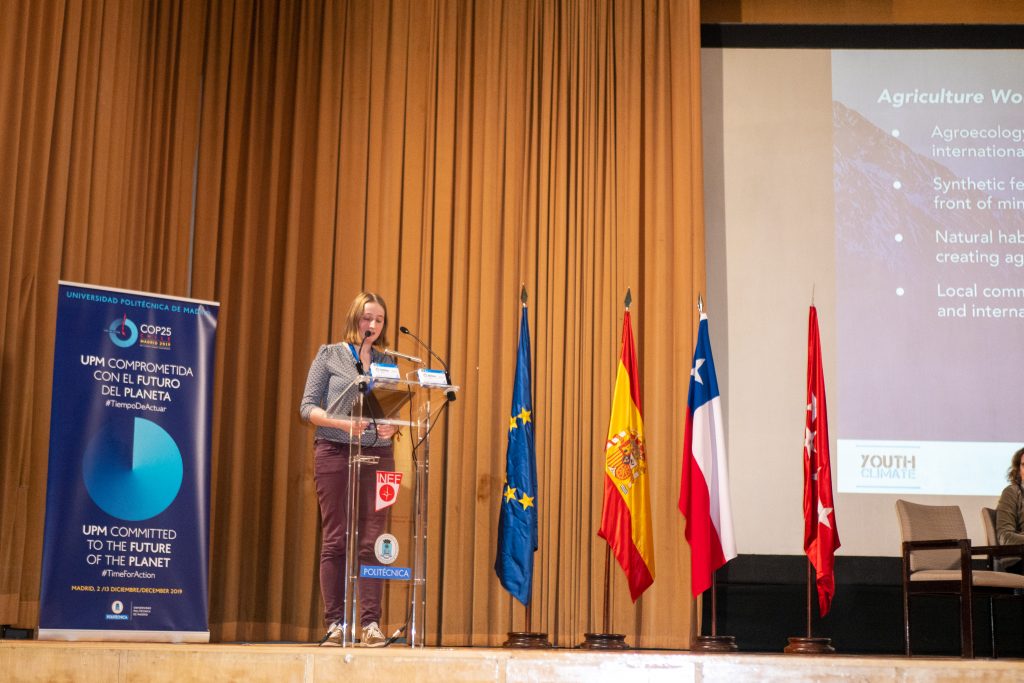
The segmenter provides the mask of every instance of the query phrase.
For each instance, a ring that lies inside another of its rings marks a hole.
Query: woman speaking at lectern
[[[344,584],[348,522],[346,502],[350,443],[358,439],[364,454],[379,456],[378,469],[394,470],[394,457],[390,440],[397,429],[393,426],[346,418],[356,400],[359,389],[352,384],[359,374],[368,374],[371,363],[383,361],[387,340],[387,307],[381,295],[364,291],[355,298],[348,311],[343,342],[321,346],[310,367],[300,408],[301,418],[315,425],[314,474],[321,516],[322,538],[320,561],[320,580],[327,631],[321,645],[341,645],[344,604]],[[387,511],[375,512],[375,472],[363,470],[360,483],[359,512],[360,519],[358,561],[373,563],[373,542],[384,530]],[[380,629],[382,580],[358,579],[358,602],[361,631],[360,645],[378,647],[387,643]],[[330,406],[335,417],[329,416],[325,408]]]

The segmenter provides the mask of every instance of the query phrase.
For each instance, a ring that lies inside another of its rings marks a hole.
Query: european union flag
[[[531,362],[527,309],[524,292],[511,415],[508,424],[508,442],[506,454],[506,476],[502,494],[499,518],[498,543],[495,570],[503,587],[524,605],[530,601],[533,569],[533,555],[538,546],[538,532],[536,498],[537,492],[537,478],[530,374]]]

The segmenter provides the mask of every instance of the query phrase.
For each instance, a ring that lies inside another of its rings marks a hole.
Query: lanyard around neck
[[[348,343],[347,345],[349,348],[352,355],[356,362],[361,362],[361,360],[354,344]],[[371,363],[373,358],[372,348],[371,346],[370,352],[371,350],[370,357]]]

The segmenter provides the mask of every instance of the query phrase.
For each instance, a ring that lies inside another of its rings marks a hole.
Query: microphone
[[[436,354],[428,344],[414,334],[406,326],[400,326],[399,329],[402,333],[410,336],[428,351],[428,353],[440,363],[444,369],[447,383],[451,386],[451,381],[449,369],[447,363]],[[454,390],[447,390],[446,397],[449,402],[454,402],[456,398]]]
[[[356,359],[355,366],[357,371],[360,376],[365,376],[365,372],[361,354],[365,343],[372,334],[370,330],[366,330],[364,337],[359,346]],[[359,385],[359,390],[365,393],[367,385],[365,381],[361,381]]]
[[[385,348],[384,353],[397,358],[401,358],[418,364],[424,364],[424,361],[420,358],[399,352],[395,350]]]

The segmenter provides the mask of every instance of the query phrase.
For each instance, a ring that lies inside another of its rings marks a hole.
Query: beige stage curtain
[[[0,348],[0,622],[29,627],[36,626],[46,484],[53,349],[58,279],[178,295],[188,294],[193,172],[197,150],[205,1],[161,3],[112,1],[2,0],[0,8]]]
[[[601,511],[603,453],[627,287],[631,287],[648,443],[656,565],[656,582],[634,606],[618,565],[612,566],[610,626],[638,647],[687,648],[691,630],[688,554],[676,505],[697,291],[704,285],[697,0],[469,0],[24,3],[0,27],[0,140],[15,160],[0,169],[0,258],[8,268],[0,298],[4,303],[0,515],[0,621],[34,625],[39,577],[56,279],[62,278],[220,301],[213,445],[210,616],[214,640],[312,640],[321,633],[317,564],[318,522],[312,475],[312,429],[300,423],[297,408],[309,363],[319,344],[339,339],[347,306],[360,287],[379,291],[389,302],[391,342],[403,324],[431,342],[463,389],[431,445],[428,644],[496,645],[524,625],[524,610],[499,587],[493,567],[522,283],[530,294],[541,527],[531,626],[564,648],[603,628],[604,542],[595,536]]]

